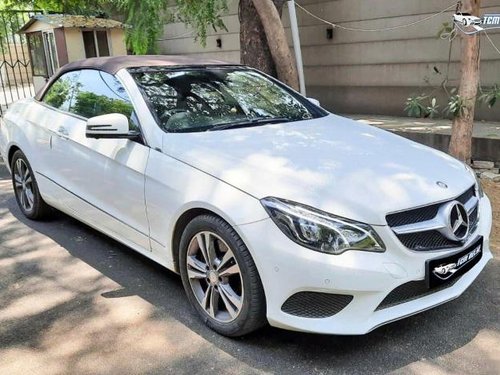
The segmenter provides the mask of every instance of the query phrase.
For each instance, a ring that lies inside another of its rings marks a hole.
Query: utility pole
[[[467,163],[471,163],[472,147],[472,137],[476,98],[478,89],[480,74],[480,37],[478,33],[471,35],[466,35],[461,32],[461,75],[460,86],[458,94],[464,102],[464,108],[457,117],[453,119],[452,133],[449,147],[449,151],[451,155]],[[481,0],[464,0],[461,11],[463,13],[469,13],[473,16],[480,17]]]

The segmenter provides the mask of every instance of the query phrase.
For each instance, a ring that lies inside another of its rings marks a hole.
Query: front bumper
[[[405,249],[388,226],[375,227],[378,233],[386,245],[387,250],[383,253],[374,253],[358,251],[348,251],[340,255],[330,255],[317,252],[301,247],[287,238],[270,219],[236,227],[252,254],[260,275],[266,296],[268,322],[273,326],[292,330],[328,334],[365,334],[380,326],[437,306],[460,296],[475,279],[492,257],[489,247],[489,238],[492,220],[491,206],[488,198],[484,197],[480,202],[481,217],[476,231],[462,247],[455,249],[419,252]],[[459,252],[471,245],[480,236],[484,237],[482,258],[475,266],[451,286],[398,305],[377,310],[378,306],[391,291],[405,283],[425,279],[425,265],[427,260]],[[347,306],[335,315],[324,318],[306,318],[282,312],[282,305],[292,295],[303,291],[350,295],[354,297]]]

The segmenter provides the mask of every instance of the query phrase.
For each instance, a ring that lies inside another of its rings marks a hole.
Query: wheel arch
[[[12,141],[8,142],[5,148],[4,161],[6,166],[10,173],[11,169],[12,158],[15,152],[19,150],[25,155],[34,170],[37,168],[32,164],[38,164],[33,156],[31,144],[27,140],[24,134],[18,133],[21,136],[16,139],[16,141]],[[33,159],[36,161],[33,163]]]
[[[19,150],[20,151],[22,151],[20,147],[18,145],[14,144],[11,144],[8,150],[7,156],[7,160],[9,169],[9,171],[12,163],[12,159],[15,152]]]
[[[177,220],[174,226],[171,244],[172,258],[175,272],[180,272],[179,263],[179,248],[182,235],[187,225],[195,218],[202,215],[206,215],[206,214],[215,216],[229,223],[225,218],[213,211],[209,209],[200,207],[194,207],[187,210],[180,215]]]

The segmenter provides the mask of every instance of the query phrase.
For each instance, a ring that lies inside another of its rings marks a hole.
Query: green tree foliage
[[[56,108],[60,108],[63,104],[65,102],[69,99],[71,84],[69,80],[60,79],[52,85],[51,89],[47,93],[47,94],[44,100],[48,104]]]
[[[496,101],[500,101],[500,85],[496,84],[492,87],[492,88],[484,90],[482,90],[482,93],[479,99],[482,103],[487,104],[489,108],[491,108],[498,102]]]
[[[48,12],[52,12],[68,14],[76,14],[92,16],[101,15],[106,11],[107,6],[112,5],[115,0],[3,0],[4,9],[33,10],[42,10]]]
[[[228,0],[176,0],[177,10],[177,16],[179,20],[191,26],[195,30],[197,39],[198,37],[201,43],[204,47],[206,44],[207,28],[212,27],[215,31],[219,29],[228,30],[223,22],[222,16],[228,9]]]
[[[157,40],[161,37],[163,30],[163,25],[165,21],[166,7],[166,1],[162,0],[115,0],[120,10],[126,13],[126,23],[131,26],[127,31],[127,46],[135,54],[153,54],[158,52]]]
[[[171,20],[178,20],[192,27],[195,31],[195,36],[203,46],[205,46],[208,27],[212,27],[214,30],[221,29],[227,30],[222,20],[222,16],[228,9],[227,0],[176,0],[175,5],[175,14],[171,14],[167,8],[168,2],[164,0],[110,0],[115,2],[122,11],[127,13],[126,23],[132,26],[127,33],[127,46],[136,54],[157,53],[158,49],[157,42],[163,34],[163,26],[166,21]]]
[[[95,94],[94,92],[82,91],[77,93],[74,104],[72,106],[72,112],[76,113],[84,117],[88,118],[104,114],[113,113],[120,113],[130,118],[133,111],[133,106],[129,103],[122,100],[109,98],[108,96]]]
[[[222,20],[222,15],[228,10],[228,0],[176,0],[170,3],[166,0],[5,0],[1,3],[5,9],[33,9],[70,14],[77,14],[91,16],[106,16],[112,13],[120,13],[125,22],[132,27],[127,29],[127,46],[135,54],[158,53],[157,41],[163,35],[163,24],[168,20],[176,19],[189,25],[195,30],[195,37],[199,39],[201,44],[205,45],[207,30],[211,26],[214,30],[226,28]],[[170,14],[167,8],[168,4],[175,5],[175,14]]]

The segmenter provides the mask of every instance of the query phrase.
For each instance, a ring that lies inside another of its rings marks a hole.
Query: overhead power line
[[[179,35],[174,36],[165,38],[157,39],[157,41],[165,41],[179,39],[186,38],[184,37],[191,36],[196,31],[192,30],[187,32],[186,32]]]
[[[391,31],[406,28],[425,22],[456,8],[456,2],[439,12],[431,15],[427,17],[421,19],[407,24],[403,24],[390,27],[382,28],[369,29],[361,28],[355,28],[343,26],[319,17],[297,3],[295,3],[297,7],[305,13],[314,18],[335,28],[343,29],[347,31],[368,32],[380,32]]]
[[[454,22],[455,27],[463,33],[464,35],[471,36],[478,34],[482,32],[486,37],[489,42],[496,52],[500,55],[500,48],[497,47],[487,32],[486,29],[480,28],[482,29],[477,29],[470,31],[466,30],[460,23],[461,22]]]
[[[407,24],[403,24],[390,27],[369,29],[365,28],[356,28],[344,26],[330,21],[316,15],[299,4],[295,2],[296,7],[311,17],[316,19],[335,28],[336,28],[348,31],[359,32],[381,32],[397,30],[414,26],[421,23],[428,21],[453,9],[457,12],[460,7],[460,3],[454,3],[439,12],[413,22]],[[500,54],[500,48],[497,47],[485,29],[470,31],[466,30],[459,22],[454,22],[454,27],[459,30],[464,34],[471,36],[483,32],[495,51]],[[454,28],[452,31],[441,36],[441,38],[450,40],[451,41],[456,37],[456,31]]]
[[[500,50],[495,44],[489,35],[486,31],[487,30],[483,30],[484,33],[488,40],[492,46],[496,51],[500,56]]]

